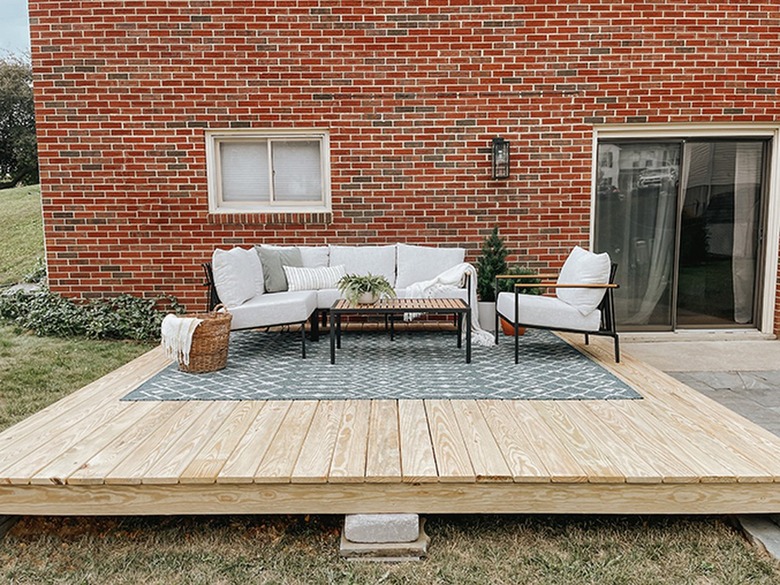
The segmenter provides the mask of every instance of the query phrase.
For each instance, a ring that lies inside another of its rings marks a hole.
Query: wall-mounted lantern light
[[[492,179],[507,179],[510,174],[510,153],[509,142],[500,137],[496,137],[492,139]]]

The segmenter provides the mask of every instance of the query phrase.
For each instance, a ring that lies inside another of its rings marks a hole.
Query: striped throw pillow
[[[332,288],[336,288],[338,282],[345,274],[345,268],[343,264],[338,266],[328,267],[309,268],[305,267],[283,266],[283,269],[288,282],[288,290],[292,291],[325,289]]]

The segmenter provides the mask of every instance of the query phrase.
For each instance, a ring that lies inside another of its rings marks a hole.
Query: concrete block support
[[[426,557],[430,539],[424,531],[424,519],[420,519],[416,514],[401,515],[393,514],[377,514],[375,515],[359,515],[347,516],[345,520],[345,529],[342,534],[340,549],[341,556],[350,561],[401,562],[421,560]],[[414,517],[416,529],[414,537],[411,541],[405,540],[411,537],[411,518],[397,518],[403,516]],[[391,538],[393,534],[405,541],[393,541],[375,542],[379,538]],[[348,532],[354,538],[360,538],[374,542],[355,542],[348,539]],[[349,519],[350,530],[346,530],[347,520]],[[388,520],[383,525],[382,520]]]
[[[347,540],[354,543],[409,543],[418,539],[420,532],[420,520],[418,514],[353,514],[345,516],[344,535]]]

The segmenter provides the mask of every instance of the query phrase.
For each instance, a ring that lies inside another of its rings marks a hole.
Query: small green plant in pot
[[[383,275],[374,275],[369,273],[364,275],[347,274],[340,279],[337,285],[339,290],[350,303],[354,305],[359,304],[372,304],[377,302],[383,295],[392,298],[396,298],[396,293],[389,281]]]
[[[495,302],[495,276],[501,274],[505,274],[508,270],[506,259],[508,255],[508,251],[503,240],[498,233],[498,227],[494,227],[490,235],[486,237],[481,254],[476,263],[477,277],[477,292],[479,300],[483,302]]]

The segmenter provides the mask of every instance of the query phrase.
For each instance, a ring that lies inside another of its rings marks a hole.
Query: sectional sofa
[[[221,303],[232,313],[232,330],[311,322],[312,339],[317,339],[320,315],[328,310],[340,296],[336,283],[345,274],[372,274],[385,276],[394,287],[399,297],[406,297],[410,285],[435,279],[439,274],[464,262],[465,252],[464,248],[431,247],[399,243],[385,246],[283,246],[261,245],[248,248],[237,247],[227,250],[215,249],[211,264],[204,264],[209,288],[209,309]],[[456,297],[469,303],[469,291],[466,287],[441,291],[437,296]],[[302,351],[305,358],[305,339],[302,326]]]

